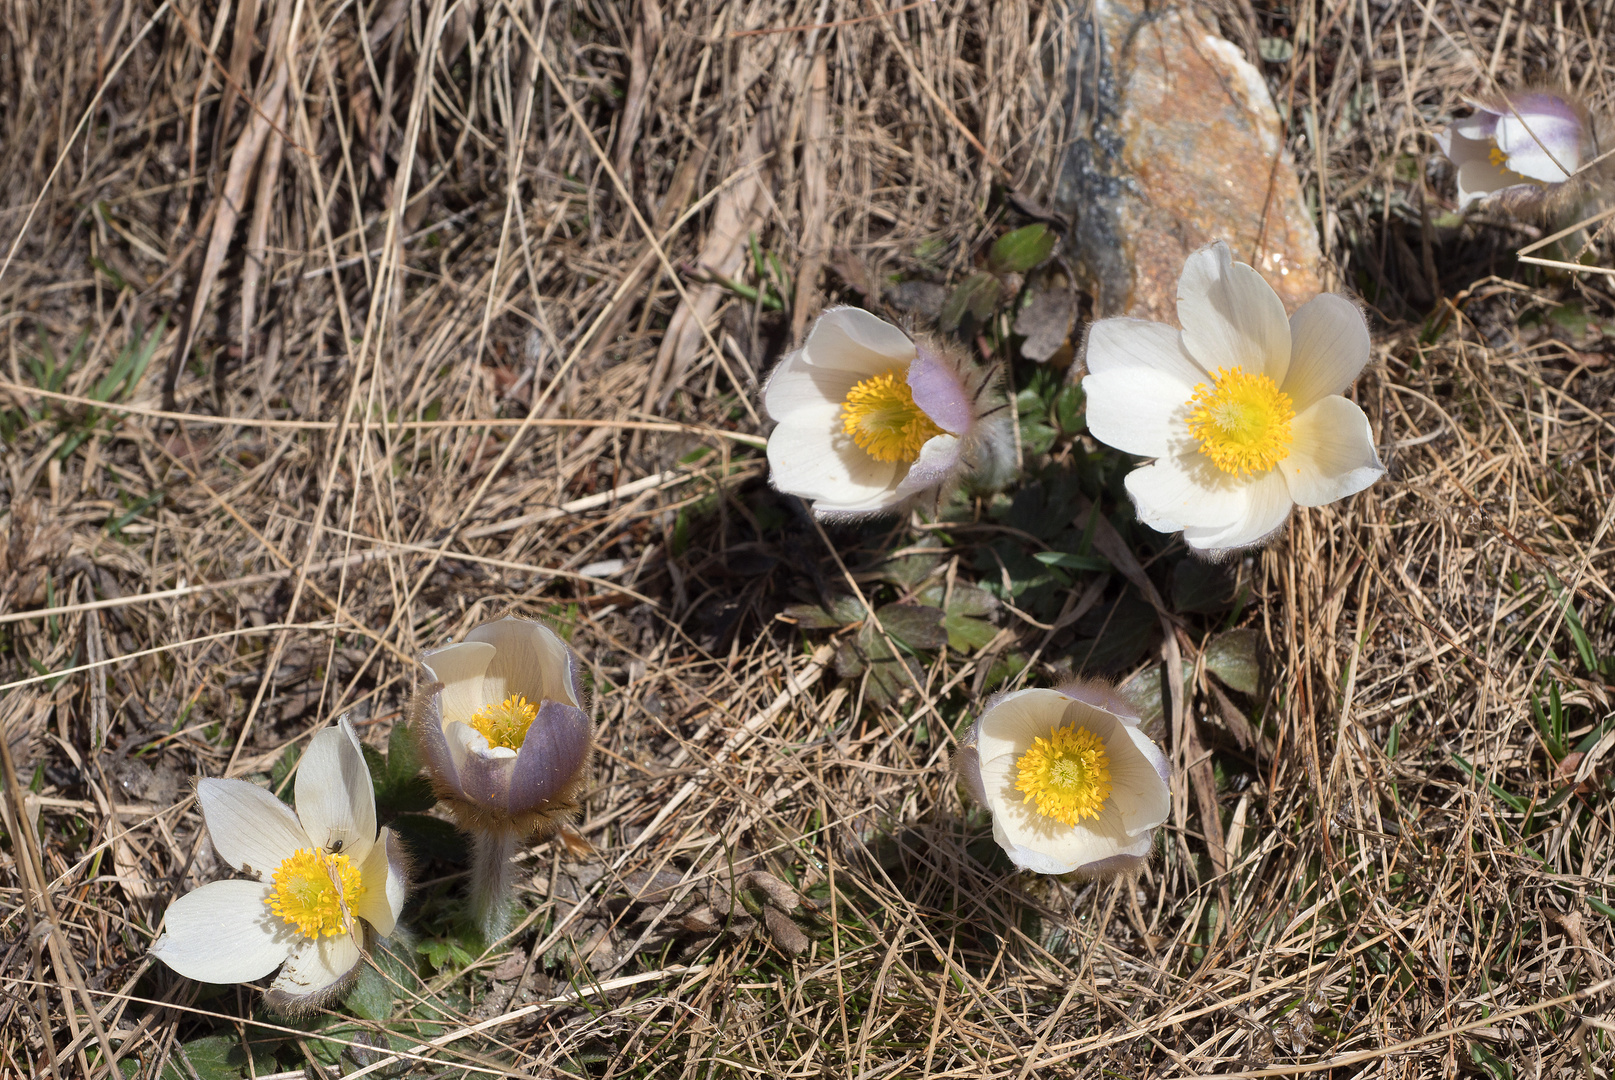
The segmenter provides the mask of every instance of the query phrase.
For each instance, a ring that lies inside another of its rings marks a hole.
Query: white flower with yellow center
[[[913,499],[942,492],[968,473],[991,485],[1001,481],[1006,461],[1013,462],[1011,421],[991,372],[967,359],[960,351],[927,338],[913,339],[897,327],[860,308],[841,307],[825,310],[801,349],[782,358],[763,391],[765,408],[778,424],[767,441],[771,480],[778,489],[812,501],[814,513],[822,519],[852,518],[895,511]]]
[[[250,982],[281,968],[268,993],[269,1003],[285,1011],[321,1005],[343,989],[357,970],[367,931],[383,937],[391,936],[404,902],[406,888],[405,855],[390,829],[377,830],[372,782],[356,734],[345,718],[313,736],[295,775],[295,812],[269,791],[242,780],[205,778],[197,782],[197,798],[218,856],[246,877],[208,883],[176,900],[166,912],[163,932],[150,952],[184,977],[211,983]]]
[[[990,700],[958,758],[959,773],[972,794],[992,814],[994,837],[1018,867],[1049,875],[1080,871],[1092,877],[1136,868],[1150,855],[1154,830],[1166,819],[1170,805],[1169,766],[1160,749],[1139,730],[1137,714],[1102,684],[1076,683],[1057,689],[1031,689],[1000,695]]]
[[[1584,162],[1598,156],[1597,141],[1583,111],[1560,96],[1538,91],[1517,91],[1489,104],[1474,102],[1475,113],[1456,121],[1434,138],[1455,166],[1460,211],[1477,201],[1494,199],[1516,209],[1532,208],[1574,177]]]
[[[1370,340],[1364,316],[1352,302],[1338,294],[1320,294],[1287,318],[1276,292],[1248,265],[1234,262],[1221,241],[1190,256],[1178,281],[1178,316],[1183,328],[1119,317],[1095,322],[1088,337],[1084,386],[1089,430],[1097,440],[1124,451],[1156,460],[1130,473],[1125,483],[1143,523],[1163,533],[1181,531],[1188,546],[1211,555],[1260,543],[1281,528],[1294,506],[1321,506],[1365,489],[1384,473],[1365,414],[1342,395],[1369,359]]]

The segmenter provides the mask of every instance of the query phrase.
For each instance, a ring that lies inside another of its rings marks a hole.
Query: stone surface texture
[[[1147,7],[1139,0],[1094,0],[1070,60],[1070,103],[1076,126],[1055,204],[1073,223],[1069,249],[1095,298],[1098,316],[1123,315],[1175,323],[1176,282],[1187,254],[1217,240],[1227,241],[1237,260],[1255,265],[1291,311],[1321,291],[1319,243],[1283,135],[1283,130],[1260,71],[1188,7]]]

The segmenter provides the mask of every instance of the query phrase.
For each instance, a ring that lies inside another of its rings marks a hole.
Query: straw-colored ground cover
[[[880,306],[888,284],[955,286],[1051,192],[1066,124],[1062,49],[1087,11],[1053,2],[592,2],[8,0],[0,21],[0,699],[6,746],[0,855],[0,1076],[185,1076],[393,1074],[395,1049],[416,1075],[969,1077],[1246,1075],[1608,1077],[1615,1056],[1611,748],[1615,296],[1609,274],[1522,264],[1513,253],[1552,231],[1482,211],[1459,220],[1430,136],[1490,82],[1567,84],[1610,107],[1615,11],[1608,3],[1215,3],[1197,11],[1263,62],[1323,242],[1327,281],[1367,302],[1375,357],[1356,389],[1390,473],[1353,500],[1297,514],[1271,547],[1212,570],[1132,520],[1121,459],[1084,435],[1079,399],[1019,354],[1003,308],[978,337],[1020,391],[1021,478],[1003,496],[960,499],[941,518],[823,530],[766,485],[758,381],[828,301]],[[256,990],[183,981],[145,956],[167,903],[223,870],[203,834],[189,778],[232,775],[283,786],[311,734],[345,711],[385,762],[380,811],[416,845],[408,925],[340,1009],[289,1020],[264,1013]],[[586,662],[601,750],[577,828],[521,854],[518,929],[486,952],[456,926],[465,856],[414,786],[396,733],[420,653],[506,611],[551,620]],[[956,738],[990,692],[1086,672],[1156,690],[1154,729],[1174,763],[1173,814],[1138,880],[1085,884],[1014,874],[949,770]],[[1612,265],[1596,223],[1536,255]]]

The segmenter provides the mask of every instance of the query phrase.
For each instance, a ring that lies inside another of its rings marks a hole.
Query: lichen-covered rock
[[[1071,69],[1070,103],[1076,126],[1055,205],[1072,222],[1070,250],[1096,301],[1097,316],[1125,315],[1175,323],[1175,287],[1187,255],[1219,239],[1228,243],[1236,258],[1257,267],[1291,311],[1320,291],[1318,234],[1304,203],[1279,119],[1260,73],[1236,48],[1184,7],[1145,8],[1141,0],[1094,0],[1091,15],[1083,17]]]

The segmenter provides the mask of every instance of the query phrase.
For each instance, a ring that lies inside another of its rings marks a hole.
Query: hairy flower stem
[[[471,905],[473,922],[490,946],[508,931],[510,901],[514,877],[512,860],[516,850],[518,837],[514,830],[496,829],[474,829],[471,876]]]

